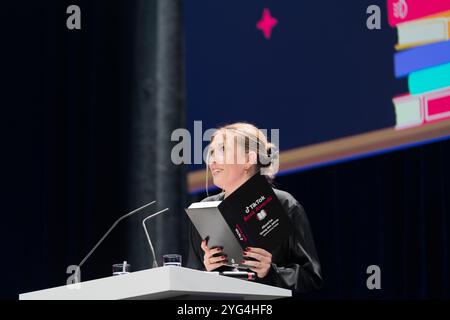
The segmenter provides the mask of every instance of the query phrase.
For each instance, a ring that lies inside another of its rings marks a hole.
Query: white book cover
[[[398,34],[398,46],[402,47],[410,45],[430,43],[442,41],[445,41],[449,39],[449,32],[448,27],[450,20],[450,16],[445,18],[441,18],[425,19],[417,21],[411,22],[407,22],[398,24],[397,28]]]

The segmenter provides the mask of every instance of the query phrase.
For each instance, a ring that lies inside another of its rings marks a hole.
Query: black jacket
[[[267,276],[261,279],[257,277],[257,282],[289,289],[299,293],[305,292],[320,288],[322,285],[321,269],[309,224],[305,211],[301,204],[289,193],[278,189],[274,189],[275,193],[279,199],[288,215],[292,221],[294,229],[294,233],[285,240],[280,246],[273,250],[272,255],[272,266]],[[189,254],[187,264],[189,268],[204,270],[203,259],[204,253],[200,246],[202,240],[192,223],[190,223],[189,232]],[[220,193],[203,199],[202,201],[214,201],[223,200],[224,194]],[[225,265],[221,270],[228,269]]]

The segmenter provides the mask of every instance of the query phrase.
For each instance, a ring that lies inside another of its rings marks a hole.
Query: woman
[[[272,252],[268,252],[261,248],[246,248],[243,252],[243,264],[257,274],[256,281],[293,290],[297,292],[304,292],[320,288],[322,284],[321,270],[308,220],[303,208],[293,196],[283,190],[273,189],[291,220],[294,227],[294,233]],[[274,161],[277,156],[273,144],[269,144],[264,134],[256,127],[247,123],[236,123],[219,128],[211,138],[208,155],[207,165],[212,174],[214,184],[222,189],[221,193],[204,199],[201,201],[214,201],[223,200],[255,174],[264,174],[271,181],[274,174]],[[227,270],[227,255],[221,248],[209,248],[206,239],[202,239],[191,223],[190,230],[190,250],[188,260],[188,267],[209,271]]]

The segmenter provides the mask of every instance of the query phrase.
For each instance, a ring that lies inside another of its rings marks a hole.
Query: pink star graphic
[[[261,19],[257,24],[257,29],[261,30],[263,33],[266,39],[270,39],[271,37],[273,27],[274,27],[278,24],[278,20],[272,17],[269,9],[265,8],[262,15]]]

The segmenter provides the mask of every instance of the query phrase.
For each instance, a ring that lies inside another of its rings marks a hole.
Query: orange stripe
[[[441,122],[431,123],[417,127],[401,130],[396,130],[392,128],[383,129],[334,140],[299,148],[284,151],[280,153],[280,171],[305,167],[314,164],[332,161],[342,159],[351,156],[403,145],[407,143],[417,142],[434,138],[450,135],[450,120],[440,121]],[[205,188],[205,170],[199,170],[188,173],[188,184],[190,192]],[[212,186],[212,178],[207,185]]]

